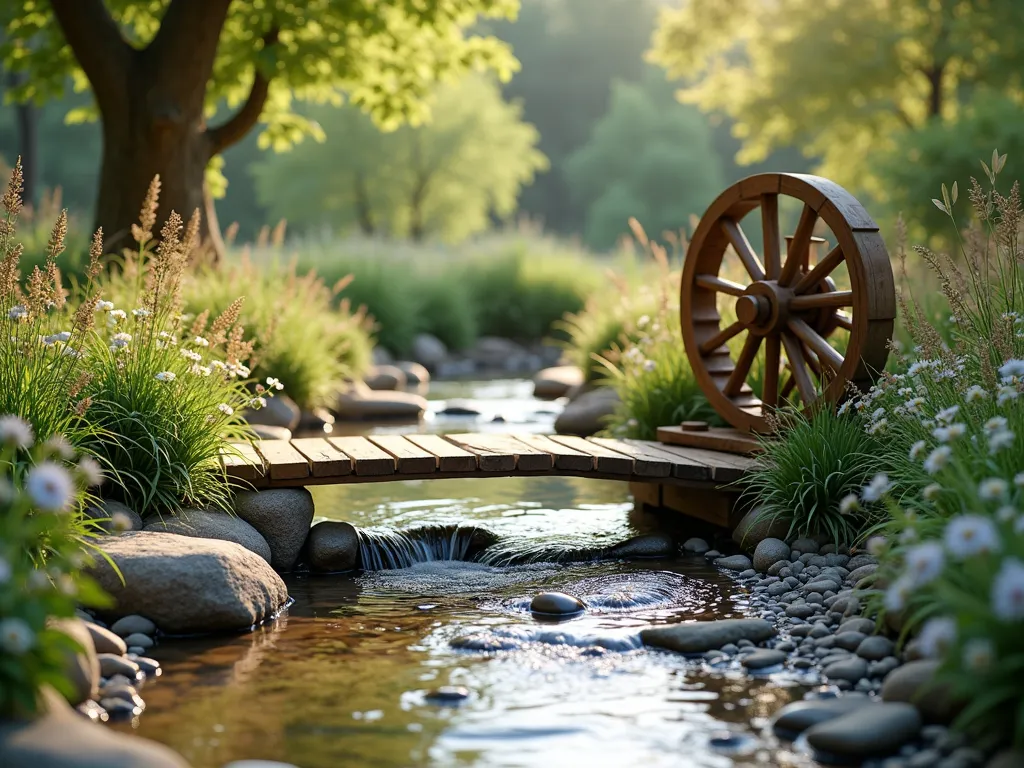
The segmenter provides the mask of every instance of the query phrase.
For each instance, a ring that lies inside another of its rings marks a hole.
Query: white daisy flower
[[[862,489],[861,498],[866,502],[872,503],[878,501],[890,490],[892,486],[886,474],[879,473]]]
[[[8,318],[13,321],[19,321],[27,319],[29,313],[27,308],[23,305],[15,305],[8,310]]]
[[[965,393],[965,398],[966,402],[976,402],[987,398],[988,392],[982,387],[978,385],[973,385],[967,389]]]
[[[869,418],[873,421],[879,419],[884,416],[886,412],[884,407],[880,407],[873,411]]]
[[[981,499],[988,501],[993,501],[1003,499],[1007,495],[1009,488],[1008,482],[1000,478],[987,478],[980,482],[978,488],[978,494]]]
[[[964,644],[963,652],[963,664],[965,668],[973,672],[982,672],[990,668],[996,657],[995,647],[991,641],[986,638],[973,638]]]
[[[936,427],[931,434],[941,443],[945,443],[950,442],[962,436],[966,433],[966,426],[962,423],[954,423],[947,426]]]
[[[936,419],[941,422],[951,422],[954,417],[956,416],[960,409],[960,405],[953,405],[940,411],[936,415]]]
[[[1004,523],[1008,523],[1015,520],[1017,513],[1016,508],[1011,505],[1003,505],[997,509],[995,516],[998,521]]]
[[[941,445],[933,450],[924,461],[924,468],[930,474],[935,474],[945,467],[948,463],[952,455],[952,449],[947,445]]]
[[[876,557],[882,555],[888,548],[888,543],[884,537],[880,536],[873,536],[866,543],[866,548],[869,554]]]
[[[32,428],[26,421],[16,415],[0,415],[0,443],[6,444],[19,449],[27,449],[31,447],[34,441],[34,436]]]
[[[258,410],[266,406],[267,402],[265,398],[261,397],[254,397],[249,402],[249,407],[255,410]]]
[[[22,655],[31,649],[35,642],[35,637],[29,625],[20,618],[11,617],[0,620],[0,648],[12,655]]]
[[[884,604],[886,609],[890,611],[897,612],[903,610],[914,588],[912,581],[904,575],[898,579],[889,586],[886,591],[884,597]]]
[[[236,368],[238,375],[243,378],[247,378],[251,373],[250,369],[246,366],[241,364],[237,364]]]
[[[202,347],[209,347],[210,342],[205,338],[200,336],[196,336],[193,340],[193,344]]]
[[[836,414],[841,416],[845,414],[849,410],[852,400],[845,400],[839,407]]]
[[[61,466],[52,462],[42,462],[28,471],[25,481],[25,490],[34,504],[43,511],[63,512],[68,509],[75,495],[75,487],[71,475]]]
[[[228,416],[233,415],[234,411],[232,407],[225,403],[222,403],[217,406],[218,410]]]
[[[210,362],[210,367],[215,370],[223,372],[227,370],[227,366],[222,361],[214,360]]]
[[[906,402],[905,406],[908,412],[913,413],[917,413],[925,402],[925,398],[921,397],[916,397]]]
[[[839,510],[840,514],[846,516],[851,514],[860,509],[860,505],[858,497],[856,494],[851,493],[844,496],[839,505]]]
[[[918,461],[927,449],[927,443],[923,440],[919,440],[912,445],[908,454],[911,461]]]
[[[62,331],[57,333],[50,336],[46,337],[51,343],[65,343],[69,341],[71,337],[71,333],[67,331]]]
[[[107,323],[108,327],[112,327],[116,326],[118,322],[126,319],[127,315],[124,310],[114,309],[107,312]]]
[[[1024,563],[1014,557],[1007,557],[1003,562],[1000,570],[993,581],[991,597],[993,611],[999,619],[1005,622],[1014,622],[1024,619]]]
[[[98,462],[91,457],[86,457],[82,458],[78,463],[78,470],[86,481],[88,487],[93,487],[101,485],[104,481],[104,476],[101,468]]]
[[[96,303],[95,308],[97,312],[106,311],[110,311],[114,309],[115,305],[111,302],[100,299]]]
[[[941,575],[945,562],[944,551],[940,543],[933,541],[919,544],[907,550],[905,560],[908,576],[917,587],[931,582]]]
[[[282,384],[280,380],[274,377],[267,377],[266,382],[267,386],[271,389],[277,390],[279,391],[284,389],[284,385]]]
[[[1000,544],[998,532],[991,520],[987,517],[975,514],[964,514],[951,519],[945,528],[944,539],[947,550],[958,559],[962,559],[984,553],[991,553],[999,550]]]
[[[202,376],[211,376],[212,370],[210,367],[197,364],[194,363],[190,368],[190,372],[197,375]]]
[[[995,454],[1002,450],[1013,446],[1015,439],[1015,434],[1007,429],[999,432],[992,433],[989,438],[989,450],[991,454]]]
[[[1001,406],[1017,398],[1019,394],[1015,388],[1008,386],[1001,386],[997,392],[997,403]]]
[[[198,353],[191,350],[185,349],[181,349],[180,352],[182,356],[191,361],[195,363],[198,363],[202,361],[202,356]]]
[[[155,377],[158,381],[165,382],[172,382],[176,379],[176,374],[171,371],[164,371],[156,374]]]
[[[888,420],[884,417],[873,423],[867,428],[867,432],[873,435],[885,431],[888,425]]]
[[[910,387],[902,387],[897,390],[897,394],[902,397],[909,397],[914,394],[914,390]]]
[[[1020,377],[1024,376],[1024,360],[1018,359],[1010,359],[1003,364],[999,369],[999,373],[1002,379],[1006,381],[1015,377]]]
[[[957,632],[956,622],[952,618],[946,617],[936,617],[930,619],[923,625],[918,637],[918,642],[921,653],[927,658],[938,658],[943,654],[956,642]]]
[[[1008,426],[1008,422],[1006,418],[1002,416],[994,416],[986,421],[984,425],[985,431],[989,433],[997,432],[1006,430]]]
[[[942,486],[937,483],[931,483],[922,490],[922,497],[927,501],[933,502],[938,499],[942,491]]]

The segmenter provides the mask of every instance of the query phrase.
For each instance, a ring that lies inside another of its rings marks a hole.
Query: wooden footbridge
[[[847,395],[851,385],[864,389],[885,366],[897,306],[891,264],[876,223],[853,196],[826,178],[799,174],[767,173],[741,180],[723,192],[708,208],[691,238],[681,278],[681,329],[686,356],[705,397],[731,428],[715,434],[688,433],[684,425],[659,428],[658,442],[523,434],[424,434],[311,438],[238,444],[222,458],[227,473],[238,483],[260,488],[471,477],[570,476],[627,481],[638,504],[667,507],[722,525],[730,525],[737,484],[752,467],[751,453],[759,446],[750,433],[771,434],[780,410],[828,408]],[[740,222],[756,211],[764,238],[756,249],[745,236]],[[780,210],[795,205],[800,211],[793,236],[780,237]],[[740,263],[733,271],[722,268],[726,255]],[[835,243],[823,257],[818,250],[825,243]],[[729,278],[744,274],[743,284]]]

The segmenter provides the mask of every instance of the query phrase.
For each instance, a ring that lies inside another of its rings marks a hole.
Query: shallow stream
[[[474,563],[433,561],[402,569],[334,576],[291,576],[286,580],[295,604],[276,622],[246,636],[163,641],[154,654],[164,666],[164,676],[142,691],[148,708],[136,726],[139,734],[170,744],[197,768],[218,768],[231,760],[263,758],[310,768],[428,766],[808,766],[814,764],[791,748],[763,738],[762,728],[773,711],[806,692],[797,680],[746,677],[741,671],[638,647],[637,630],[652,623],[745,616],[746,593],[698,556],[667,560],[562,564],[538,563],[500,568]],[[573,478],[510,478],[485,480],[443,480],[314,488],[318,517],[350,521],[360,528],[417,526],[426,523],[478,523],[497,533],[506,546],[528,553],[541,544],[570,551],[598,548],[680,522],[635,512],[625,484]],[[438,431],[549,430],[557,407],[531,399],[529,382],[493,382],[447,389],[434,385],[436,394],[472,398],[482,417],[434,417],[428,424]],[[577,595],[591,607],[582,617],[556,624],[538,621],[527,610],[532,595],[549,589]],[[434,701],[428,694],[441,686],[464,686],[469,697],[457,703]]]

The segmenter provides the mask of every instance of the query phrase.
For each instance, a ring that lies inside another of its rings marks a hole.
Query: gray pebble
[[[844,680],[851,683],[855,683],[867,675],[867,662],[860,658],[855,657],[833,663],[824,668],[823,674],[831,680]]]
[[[856,651],[857,655],[870,661],[879,661],[891,655],[894,650],[894,643],[886,637],[879,635],[875,635],[866,638],[857,646]]]

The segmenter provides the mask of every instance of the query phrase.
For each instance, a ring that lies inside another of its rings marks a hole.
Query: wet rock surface
[[[863,758],[878,755],[887,755],[895,752],[918,736],[922,723],[920,715],[914,707],[908,704],[892,703],[874,703],[833,719],[822,722],[809,728],[805,734],[807,741],[815,750],[848,758]]]
[[[728,644],[745,640],[755,643],[769,639],[776,634],[775,628],[767,621],[760,619],[726,619],[715,621],[705,621],[648,628],[641,631],[640,635],[643,643],[648,646],[685,653],[698,653],[719,649]]]
[[[537,595],[531,600],[530,609],[532,613],[547,616],[572,616],[584,612],[586,607],[580,599],[574,596],[558,592],[545,592]]]
[[[314,506],[311,494],[304,488],[287,488],[258,491],[243,491],[236,494],[234,505],[235,514],[254,528],[267,541],[271,554],[270,563],[277,572],[287,572],[293,569],[305,542],[314,514]]]
[[[313,572],[323,573],[348,571],[359,567],[359,537],[355,527],[346,522],[324,521],[315,525],[310,529],[306,543],[308,564]]]
[[[268,562],[271,562],[271,548],[262,535],[251,525],[239,517],[231,515],[224,511],[211,511],[195,509],[185,509],[161,519],[153,520],[146,524],[143,530],[164,533],[173,533],[186,536],[233,541],[258,555]]]

